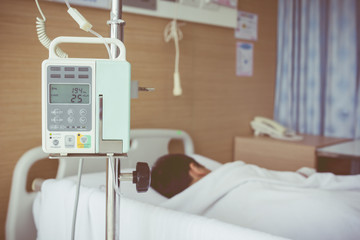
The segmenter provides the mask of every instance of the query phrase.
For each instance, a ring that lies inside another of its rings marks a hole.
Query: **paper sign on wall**
[[[235,30],[235,37],[237,38],[249,40],[257,40],[257,29],[258,15],[241,11],[238,11],[237,20],[237,26]]]
[[[252,43],[238,42],[237,41],[236,50],[236,75],[239,76],[252,76],[253,74],[253,51],[254,47]]]

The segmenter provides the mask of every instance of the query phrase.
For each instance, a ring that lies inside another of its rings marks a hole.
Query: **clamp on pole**
[[[117,24],[121,25],[125,25],[127,23],[125,21],[121,19],[116,19],[118,20],[108,20],[107,23],[108,25]]]

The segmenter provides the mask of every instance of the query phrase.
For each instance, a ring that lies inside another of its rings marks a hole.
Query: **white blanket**
[[[215,240],[222,239],[233,240],[240,239],[257,240],[268,239],[275,240],[283,238],[221,222],[220,221],[170,210],[122,197],[120,207],[120,240]],[[38,232],[37,240],[66,240],[70,239],[71,233],[71,226],[76,186],[74,181],[66,179],[64,180],[48,180],[43,183],[41,193],[37,195],[33,207],[35,222]],[[79,204],[75,240],[98,240],[105,239],[105,192],[98,188],[81,187],[80,192]]]
[[[295,172],[284,172],[272,171],[238,161],[225,164],[179,194],[165,202],[161,205],[168,208],[218,219],[230,223],[293,239],[327,239],[360,239],[360,175],[350,176],[336,176],[330,173],[316,173],[307,178]]]

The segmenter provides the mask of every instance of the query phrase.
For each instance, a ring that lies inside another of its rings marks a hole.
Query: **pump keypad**
[[[91,126],[89,122],[92,122],[87,110],[81,106],[76,112],[76,107],[73,106],[70,108],[66,106],[59,106],[55,109],[49,114],[50,119],[48,129],[51,131],[70,131],[74,130],[79,131],[87,131],[91,130]],[[92,109],[87,109],[90,111]]]

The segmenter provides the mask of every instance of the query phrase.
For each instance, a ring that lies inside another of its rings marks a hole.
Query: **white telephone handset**
[[[277,139],[294,141],[298,141],[303,139],[303,137],[295,134],[295,132],[290,130],[276,122],[270,119],[262,117],[255,117],[253,121],[251,121],[250,125],[254,131],[254,135],[256,136],[263,135],[268,135],[273,138]]]

